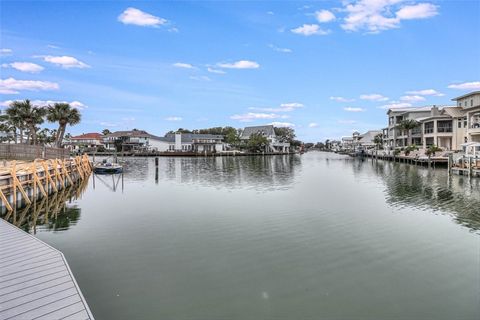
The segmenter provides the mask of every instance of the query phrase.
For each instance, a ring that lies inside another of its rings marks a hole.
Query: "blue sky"
[[[199,128],[230,125],[236,127],[273,123],[294,126],[298,137],[305,141],[317,141],[349,135],[354,130],[365,131],[386,126],[385,108],[451,103],[451,98],[480,88],[480,1],[437,1],[361,0],[357,1],[185,1],[4,1],[0,2],[1,34],[1,69],[0,100],[3,108],[12,100],[29,98],[39,104],[55,101],[68,101],[82,110],[83,122],[69,130],[74,134],[99,131],[105,128],[116,130],[138,128],[159,135],[176,128]]]

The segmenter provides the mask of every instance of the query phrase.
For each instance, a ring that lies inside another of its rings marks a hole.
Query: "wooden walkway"
[[[51,320],[55,319],[84,320],[94,319],[63,254],[40,240],[0,218],[0,320],[15,319],[36,319]]]

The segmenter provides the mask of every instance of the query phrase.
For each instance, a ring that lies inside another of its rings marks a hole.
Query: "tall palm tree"
[[[14,104],[12,102],[6,110],[6,115],[9,119],[7,121],[11,123],[14,127],[14,141],[16,145],[17,141],[17,129],[19,129],[20,139],[20,143],[23,143],[23,132],[25,128],[25,124],[20,114],[20,109],[18,104]]]
[[[57,132],[56,146],[60,148],[65,134],[66,126],[78,124],[81,120],[81,114],[76,108],[72,108],[68,103],[55,103],[53,106],[49,105],[48,110],[47,116],[47,120],[51,122],[58,122],[59,126]]]
[[[36,134],[37,130],[36,126],[43,123],[47,111],[43,108],[31,105],[31,101],[27,99],[23,101],[15,101],[11,103],[12,112],[15,119],[17,119],[24,123],[25,127],[29,129],[29,133],[31,137],[32,144],[36,145],[37,139]],[[7,108],[7,115],[9,111]],[[21,130],[21,136],[23,133]],[[23,140],[22,136],[21,138],[22,142]]]
[[[420,125],[416,120],[412,119],[405,119],[401,121],[400,122],[397,126],[398,129],[402,130],[407,132],[407,145],[411,145],[411,131],[416,128]]]

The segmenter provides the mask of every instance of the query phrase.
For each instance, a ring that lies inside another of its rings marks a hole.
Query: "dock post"
[[[158,167],[159,163],[159,158],[157,157],[155,157],[155,167]]]
[[[450,154],[448,156],[448,175],[451,175],[452,171],[453,161],[453,156],[454,155]]]
[[[469,157],[469,177],[472,177],[473,171],[473,165],[472,163],[473,157]]]

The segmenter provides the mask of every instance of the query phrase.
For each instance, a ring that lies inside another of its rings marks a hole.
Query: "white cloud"
[[[6,64],[2,64],[2,67],[8,68],[9,67],[13,68],[19,71],[33,73],[37,73],[45,69],[41,66],[37,64],[28,62],[14,62],[12,63]]]
[[[268,124],[275,126],[273,127],[295,127],[295,124],[287,122],[272,122]]]
[[[165,120],[170,121],[180,121],[184,119],[181,117],[176,116],[173,116],[165,118]]]
[[[291,30],[292,33],[299,34],[306,36],[317,35],[327,35],[331,32],[329,30],[325,30],[321,29],[319,25],[315,24],[303,24],[302,26],[292,29]]]
[[[285,53],[291,53],[292,51],[292,50],[288,48],[284,48],[278,47],[272,44],[267,45],[275,51]]]
[[[49,44],[46,46],[49,48],[55,49],[59,49],[59,47],[55,45]]]
[[[437,6],[429,3],[420,3],[418,4],[405,6],[396,12],[396,17],[402,20],[419,19],[423,19],[432,17],[438,15]]]
[[[423,96],[417,95],[407,95],[400,97],[400,100],[403,101],[416,102],[420,101],[424,101],[426,100]]]
[[[225,74],[226,72],[222,70],[216,69],[209,67],[207,69],[208,72],[218,74]]]
[[[472,82],[466,82],[458,84],[452,84],[447,87],[451,89],[470,90],[480,90],[480,81],[476,81]]]
[[[1,48],[0,51],[0,55],[11,55],[13,53],[12,49],[6,48]]]
[[[270,15],[274,15],[274,12],[272,11],[268,11],[267,14]]]
[[[124,24],[128,24],[140,26],[144,26],[157,27],[166,23],[167,23],[167,20],[150,14],[142,11],[138,9],[130,7],[126,9],[123,13],[119,15],[118,20]]]
[[[202,81],[211,81],[211,79],[207,76],[190,76],[189,78],[193,80]]]
[[[414,95],[429,96],[444,96],[444,94],[437,91],[433,89],[423,89],[425,90],[409,91],[405,92],[410,95]]]
[[[355,1],[346,1],[343,10],[347,14],[341,26],[345,31],[359,31],[364,30],[369,33],[377,33],[381,31],[400,27],[401,20],[423,19],[432,17],[438,14],[437,10],[437,6],[427,3],[422,3],[400,7],[404,0],[359,0]]]
[[[234,69],[256,69],[260,67],[260,66],[257,62],[253,61],[245,60],[241,60],[231,63],[218,63],[217,66],[221,68]]]
[[[319,127],[318,126],[318,124],[313,122],[314,123],[309,123],[308,127],[313,128]]]
[[[344,110],[350,112],[364,112],[365,110],[365,109],[358,107],[345,107]]]
[[[59,85],[56,83],[46,81],[30,80],[17,80],[11,77],[6,79],[0,79],[0,93],[5,94],[16,94],[23,90],[32,91],[55,90],[59,89]]]
[[[375,101],[387,101],[388,99],[388,97],[384,97],[383,95],[377,94],[364,94],[360,96],[360,99],[364,100]]]
[[[249,122],[260,119],[276,119],[280,118],[281,119],[285,119],[289,117],[285,115],[280,115],[273,113],[258,113],[248,112],[250,113],[242,114],[237,114],[230,117],[230,118],[234,120],[238,120],[241,122]]]
[[[405,108],[412,107],[412,105],[411,103],[403,102],[396,102],[388,104],[387,104],[380,107],[378,108],[383,109],[390,109],[401,108]]]
[[[117,123],[107,122],[100,122],[100,126],[101,125],[105,127],[116,127],[120,124]]]
[[[55,104],[56,103],[69,103],[71,107],[81,110],[88,108],[86,105],[78,101],[74,101],[68,102],[69,101],[49,100],[31,100],[31,104],[35,106],[44,107]],[[22,101],[20,100],[5,100],[7,101],[0,102],[0,106],[4,106],[5,107],[9,106],[12,102],[17,101]]]
[[[337,123],[342,124],[354,124],[358,121],[352,120],[338,120]]]
[[[328,99],[340,102],[352,102],[356,100],[354,99],[350,99],[338,96],[332,96]]]
[[[89,68],[90,66],[81,61],[80,61],[74,57],[68,56],[41,56],[41,58],[45,61],[62,67],[63,68],[67,69],[72,68]]]
[[[296,109],[304,107],[304,105],[300,103],[296,102],[292,102],[294,103],[284,103],[279,106],[281,107],[273,108],[268,108],[262,107],[264,108],[255,107],[251,107],[248,109],[253,110],[254,110],[266,112],[290,112],[296,110]]]
[[[176,62],[178,63],[174,63],[173,66],[177,68],[193,69],[196,68],[192,65],[188,63]]]
[[[327,10],[323,10],[315,12],[315,16],[318,22],[321,23],[325,23],[333,21],[337,18],[335,16],[331,11]]]

